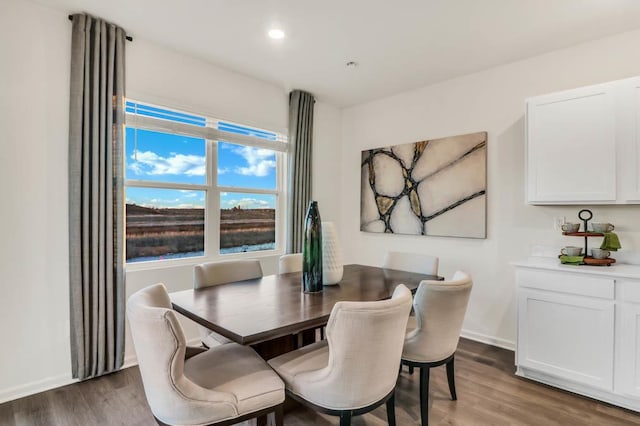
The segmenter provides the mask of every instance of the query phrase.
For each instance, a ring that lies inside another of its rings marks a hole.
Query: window
[[[126,257],[128,263],[203,256],[214,257],[238,253],[279,249],[285,205],[283,182],[286,146],[286,138],[281,134],[238,124],[133,101],[126,103],[127,119],[125,152],[126,226]]]

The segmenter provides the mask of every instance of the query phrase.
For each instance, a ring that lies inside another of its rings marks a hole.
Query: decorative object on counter
[[[486,131],[364,150],[361,156],[361,189],[360,230],[365,232],[388,233],[433,236],[447,236],[473,238],[486,238],[486,200],[487,182],[486,178],[487,138]]]
[[[593,213],[587,209],[579,210],[578,217],[583,223],[583,231],[579,233],[579,224],[577,229],[571,224],[562,225],[563,235],[572,236],[584,237],[584,253],[580,248],[569,246],[562,249],[559,258],[562,264],[580,265],[611,266],[616,260],[608,257],[611,251],[615,251],[621,248],[617,235],[611,232],[616,227],[609,223],[592,223],[591,226],[592,231],[589,231],[589,222],[593,217]],[[604,237],[602,244],[599,249],[594,249],[590,252],[588,248],[588,238],[593,236]],[[592,256],[587,255],[591,252]]]
[[[583,263],[587,265],[598,266],[610,266],[617,261],[613,258],[598,259],[591,257],[585,257],[583,261]]]
[[[614,230],[615,226],[609,223],[592,223],[591,225],[593,232],[602,233],[608,233]]]
[[[322,225],[317,201],[310,201],[306,215],[305,222],[305,227],[303,243],[303,264],[302,281],[303,291],[306,293],[312,293],[322,291],[323,281],[322,230]]]
[[[561,227],[562,231],[571,233],[580,231],[579,230],[580,226],[579,222],[578,224],[568,223],[564,223]]]
[[[561,263],[564,264],[575,265],[579,265],[583,264],[584,258],[584,256],[576,256],[560,255],[559,258]]]
[[[609,257],[610,255],[610,251],[598,248],[592,248],[591,251],[591,256],[596,259],[605,259]]]
[[[619,238],[616,233],[610,232],[606,232],[608,233],[604,233],[604,238],[600,248],[604,250],[612,251],[616,251],[622,248],[620,243]]]
[[[581,256],[582,254],[582,249],[581,247],[571,246],[567,246],[561,249],[561,254],[568,256]]]
[[[322,222],[322,252],[323,274],[323,285],[333,285],[337,284],[341,281],[343,274],[343,256],[334,222]]]

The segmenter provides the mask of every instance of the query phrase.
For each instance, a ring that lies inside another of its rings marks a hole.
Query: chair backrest
[[[430,275],[438,275],[438,265],[439,261],[439,257],[415,253],[393,252],[394,251],[386,253],[383,265],[386,268],[399,270]]]
[[[280,274],[296,272],[302,271],[303,264],[302,263],[302,253],[297,253],[293,254],[287,254],[280,256],[279,261],[279,268],[278,270]]]
[[[232,282],[259,278],[263,276],[262,269],[259,260],[251,259],[247,260],[231,260],[205,263],[194,266],[194,275],[193,284],[195,289],[216,285]]]
[[[231,417],[235,415],[235,407],[231,402],[235,398],[225,393],[208,390],[200,387],[184,376],[184,363],[186,344],[184,333],[175,312],[171,310],[170,300],[164,284],[156,284],[139,291],[130,296],[127,303],[127,313],[146,396],[150,407],[155,417],[167,424],[182,424],[188,421],[194,424],[211,423],[213,419]]]
[[[361,408],[376,402],[393,390],[396,384],[401,357],[405,331],[411,306],[411,292],[401,283],[395,290],[391,299],[373,302],[339,302],[334,305],[326,327],[326,333],[329,350],[328,367],[302,374],[310,375],[304,379],[306,391],[312,392],[314,402],[320,402],[322,406],[335,409]]]
[[[426,280],[421,282],[415,294],[413,304],[416,317],[417,327],[406,336],[403,358],[421,362],[434,362],[446,359],[456,351],[469,298],[473,283],[471,276],[458,270],[449,281],[434,281]]]

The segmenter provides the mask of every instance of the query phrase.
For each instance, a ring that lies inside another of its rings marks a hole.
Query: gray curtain
[[[123,169],[125,45],[126,35],[122,29],[88,15],[76,14],[73,18],[71,62],[69,148],[69,217],[71,348],[73,378],[86,379],[117,370],[122,366],[124,354],[124,295],[123,214],[124,210]]]
[[[290,147],[288,159],[288,194],[287,245],[286,249],[287,253],[297,253],[302,251],[302,247],[304,228],[304,221],[309,202],[311,198],[312,168],[312,135],[313,131],[314,97],[309,93],[299,90],[295,90],[290,93],[289,100],[289,141]]]

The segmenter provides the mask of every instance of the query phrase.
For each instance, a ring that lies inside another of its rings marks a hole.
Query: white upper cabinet
[[[620,174],[620,183],[619,187],[622,201],[628,203],[640,203],[640,77],[621,81],[620,97],[617,114],[620,121],[619,142],[620,148],[619,150],[618,161],[621,165]]]
[[[526,158],[527,174],[526,191],[528,204],[619,204],[640,202],[640,148],[637,136],[638,126],[640,122],[640,78],[611,82],[527,99],[527,143]]]

